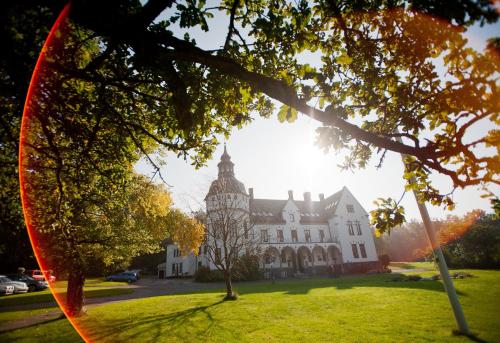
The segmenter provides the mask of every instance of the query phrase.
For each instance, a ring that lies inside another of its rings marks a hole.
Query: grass
[[[434,262],[391,262],[389,266],[389,268],[396,269],[397,272],[397,269],[432,269],[434,270],[436,268]]]
[[[128,285],[127,284],[126,282],[117,282],[107,281],[103,278],[90,278],[85,280],[85,288],[91,288],[96,287],[100,288],[113,287]],[[56,281],[55,284],[55,288],[57,288],[66,289],[67,285],[67,281],[66,280],[62,280],[60,281]]]
[[[152,342],[259,342],[263,341],[292,342],[392,342],[399,341],[426,342],[430,341],[447,342],[463,342],[470,341],[465,337],[452,335],[452,330],[456,327],[447,298],[439,281],[391,282],[393,275],[374,275],[363,277],[345,277],[338,279],[284,280],[273,284],[266,282],[235,284],[240,297],[237,301],[222,301],[224,294],[221,290],[141,299],[89,308],[88,314],[78,320],[91,341],[116,342],[129,341]],[[478,277],[455,281],[465,313],[472,331],[481,339],[490,342],[500,341],[500,327],[498,323],[498,309],[500,305],[500,271],[466,270]],[[76,340],[75,333],[65,319],[0,335],[0,341],[37,341],[72,342]]]
[[[19,305],[38,304],[56,302],[51,292],[47,288],[47,290],[35,292],[5,296],[0,298],[0,311],[5,307],[15,306]],[[86,298],[95,298],[115,296],[132,293],[133,289],[123,288],[85,288],[84,293]]]
[[[58,306],[50,306],[42,308],[26,310],[4,311],[0,311],[0,324],[6,323],[6,322],[19,320],[30,316],[34,316],[51,312],[60,311]]]

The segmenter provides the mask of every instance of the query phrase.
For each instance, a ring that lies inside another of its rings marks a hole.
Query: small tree
[[[210,261],[215,265],[217,269],[223,272],[226,286],[226,299],[236,299],[236,295],[233,290],[232,285],[232,272],[239,259],[245,254],[258,254],[258,248],[256,244],[255,237],[249,219],[248,204],[247,195],[242,192],[238,192],[235,186],[238,181],[233,178],[218,178],[212,185],[213,194],[207,197],[206,236],[207,255]]]

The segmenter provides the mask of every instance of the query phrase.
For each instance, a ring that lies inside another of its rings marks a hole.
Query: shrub
[[[407,278],[408,281],[419,281],[423,278],[419,275],[409,275]]]
[[[215,282],[222,281],[224,280],[223,273],[217,270],[213,271],[211,271],[208,267],[204,266],[200,267],[194,274],[194,281],[199,282]]]
[[[258,280],[263,279],[263,274],[259,267],[259,258],[257,255],[247,254],[243,254],[237,261],[233,268],[232,272],[233,280],[240,281],[247,281]]]

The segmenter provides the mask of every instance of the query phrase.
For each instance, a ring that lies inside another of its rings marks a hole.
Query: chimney
[[[253,188],[250,188],[248,189],[250,198],[251,199],[253,200],[254,198]]]
[[[323,202],[324,200],[324,195],[325,194],[321,193],[319,195],[320,202]]]
[[[304,201],[310,203],[311,201],[311,193],[309,192],[304,192],[303,195],[304,197]]]
[[[293,200],[293,190],[289,190],[288,192],[289,200]]]

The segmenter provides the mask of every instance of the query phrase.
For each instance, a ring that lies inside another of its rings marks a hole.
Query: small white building
[[[379,266],[372,230],[369,224],[368,214],[346,187],[328,197],[320,193],[317,201],[313,201],[309,192],[304,193],[302,201],[294,198],[293,191],[288,191],[288,199],[280,200],[255,198],[253,188],[248,189],[248,194],[243,184],[234,177],[234,166],[225,148],[218,165],[219,171],[218,179],[214,180],[205,199],[208,215],[217,208],[217,197],[223,196],[232,197],[238,201],[239,210],[246,215],[239,218],[247,218],[252,237],[257,237],[262,257],[261,266],[267,274],[271,272],[275,275],[286,277],[299,273],[312,274],[325,274],[334,270],[341,273],[350,273],[374,271],[378,270]],[[167,246],[166,277],[193,275],[200,266],[209,266],[211,270],[217,268],[208,260],[206,247],[202,245],[198,255],[181,256],[179,249],[173,244]],[[221,183],[225,185],[223,194],[219,191]]]

